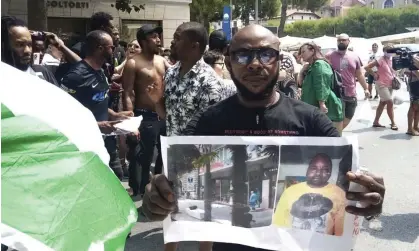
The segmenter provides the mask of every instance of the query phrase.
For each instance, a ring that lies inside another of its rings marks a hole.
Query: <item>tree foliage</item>
[[[174,171],[177,176],[179,176],[192,171],[195,168],[194,161],[202,156],[198,148],[194,145],[173,145],[168,148],[169,164],[168,162],[169,171]]]
[[[319,9],[329,2],[329,0],[282,0],[280,24],[279,26],[278,33],[282,36],[284,32],[286,20],[287,18],[287,12],[288,6],[292,6],[293,8],[305,10],[315,11]]]
[[[215,21],[222,20],[223,10],[223,6],[229,2],[226,0],[192,0],[192,2],[190,5],[190,17],[191,21],[195,21],[204,24],[208,31],[210,22]]]
[[[407,32],[406,27],[413,27],[417,26],[419,18],[419,7],[415,6],[410,6],[402,8],[382,9],[381,10],[362,7],[351,9],[347,15],[343,17],[331,18],[326,18],[314,21],[298,21],[285,27],[285,33],[291,36],[293,36],[312,38],[327,35],[331,36],[335,34],[346,33],[354,37],[362,37],[369,38]]]
[[[133,10],[136,12],[138,12],[142,10],[145,10],[145,4],[134,4],[130,3],[133,1],[129,0],[115,0],[115,4],[111,4],[111,6],[122,12],[126,12],[130,14]]]
[[[233,17],[235,16],[240,17],[245,24],[249,24],[249,15],[255,16],[255,0],[234,0],[233,3],[235,7],[234,14],[233,12]],[[279,11],[281,4],[281,0],[259,0],[258,11],[258,17],[261,19],[268,18],[272,18],[278,16]]]

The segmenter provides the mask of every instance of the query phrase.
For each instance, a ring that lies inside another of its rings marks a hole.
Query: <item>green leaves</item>
[[[230,3],[226,0],[192,0],[192,3],[190,5],[190,15],[191,21],[195,21],[201,23],[203,23],[206,28],[209,29],[209,22],[221,20],[222,18],[223,10],[223,6],[228,4]]]
[[[352,8],[346,16],[337,18],[326,18],[315,21],[299,21],[285,27],[285,33],[291,36],[295,36],[312,38],[327,35],[332,35],[342,33],[346,33],[354,37],[363,37],[368,38],[400,33],[407,32],[406,27],[416,27],[419,19],[419,8],[415,6],[410,6],[403,8],[397,8],[378,10],[365,7]]]
[[[142,10],[145,10],[145,4],[135,5],[136,4],[131,4],[131,0],[115,0],[115,4],[111,4],[111,7],[113,7],[122,12],[126,12],[130,14],[133,9],[136,12],[138,12]]]
[[[216,158],[218,154],[217,152],[211,152],[204,154],[192,161],[193,166],[196,168],[200,168],[204,166],[209,163],[212,163]]]

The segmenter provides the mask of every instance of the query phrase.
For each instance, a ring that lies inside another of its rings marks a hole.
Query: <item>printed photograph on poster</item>
[[[344,193],[349,190],[350,184],[345,176],[348,171],[358,171],[358,146],[356,137],[326,138],[282,137],[210,137],[178,136],[176,137],[162,137],[162,154],[165,174],[171,183],[176,199],[176,210],[163,221],[165,242],[192,241],[205,241],[235,243],[270,250],[317,251],[350,251],[354,242],[355,216],[344,212],[348,202]]]
[[[343,236],[344,227],[346,200],[345,193],[349,188],[349,182],[346,178],[345,174],[352,169],[352,145],[332,146],[321,146],[283,145],[280,149],[280,160],[277,185],[273,224],[279,227],[283,227],[313,231],[324,234],[338,236]]]
[[[279,146],[247,145],[194,145],[172,145],[167,148],[168,160],[168,179],[173,182],[177,198],[178,208],[171,216],[174,221],[209,221],[224,224],[249,228],[271,226],[275,192],[271,187],[277,181]]]

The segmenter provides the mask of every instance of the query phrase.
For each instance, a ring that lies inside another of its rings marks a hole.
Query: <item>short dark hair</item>
[[[218,50],[222,52],[225,50],[228,45],[227,37],[225,33],[221,30],[214,30],[209,36],[209,49],[212,50]]]
[[[223,60],[223,54],[217,50],[209,50],[204,53],[203,59],[208,65],[212,66],[219,60]]]
[[[331,157],[327,154],[323,153],[318,153],[314,156],[312,157],[309,163],[310,166],[312,164],[314,160],[320,158],[327,161],[327,165],[328,164],[330,165],[330,169],[332,169],[332,165],[333,166]]]
[[[113,20],[113,16],[108,13],[104,12],[95,12],[91,17],[90,21],[90,25],[91,31],[98,30],[102,29],[102,27],[108,26],[111,20]]]
[[[13,16],[2,16],[1,19],[1,61],[6,63],[12,66],[14,66],[13,56],[12,55],[12,51],[10,43],[10,39],[9,30],[14,27],[27,27],[26,22]]]
[[[128,43],[124,41],[119,41],[119,45],[121,46],[126,50],[128,46]]]
[[[179,29],[186,34],[187,37],[193,42],[198,42],[199,44],[200,52],[202,55],[205,51],[208,44],[208,33],[206,29],[202,24],[195,22],[186,22],[182,24],[177,28]]]
[[[97,47],[104,44],[104,37],[109,34],[102,30],[95,30],[93,31],[89,32],[86,37],[85,44],[86,53],[87,55],[91,55],[95,52]]]

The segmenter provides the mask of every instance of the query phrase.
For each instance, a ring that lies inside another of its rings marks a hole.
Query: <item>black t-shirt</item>
[[[330,137],[340,137],[339,133],[328,117],[317,108],[298,100],[293,99],[282,94],[278,102],[270,107],[254,109],[245,107],[239,103],[237,94],[208,108],[206,111],[192,119],[185,130],[183,135],[212,136],[307,136]],[[213,247],[213,251],[265,251],[265,250],[252,247],[235,244],[225,243],[214,243]]]
[[[35,74],[35,75],[44,80],[56,86],[60,86],[59,85],[56,79],[51,71],[45,67],[41,65],[34,65],[30,66]]]
[[[328,117],[317,108],[301,101],[290,98],[282,93],[278,102],[270,107],[264,108],[247,108],[240,104],[236,94],[210,107],[204,112],[191,120],[184,132],[183,135],[218,136],[307,136],[330,137],[339,137],[339,133]]]
[[[86,55],[85,50],[85,43],[83,42],[79,42],[75,44],[71,49],[73,52],[77,54],[80,58],[84,59]]]
[[[102,69],[98,70],[93,69],[93,68],[83,60],[71,66],[73,67],[62,78],[60,87],[75,98],[93,113],[97,121],[108,121],[108,99],[109,85],[106,77]]]
[[[65,74],[66,75],[74,64],[67,62],[60,64],[56,70],[54,75],[56,79],[57,79],[59,83]]]

